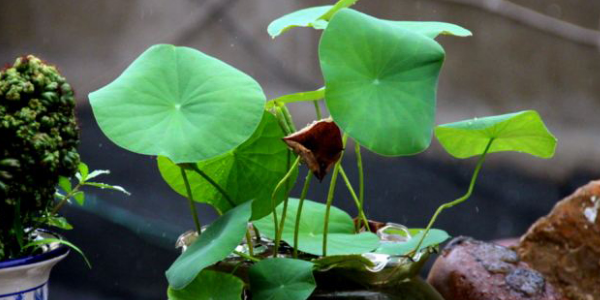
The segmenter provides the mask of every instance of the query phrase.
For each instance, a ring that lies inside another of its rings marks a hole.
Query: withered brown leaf
[[[288,136],[283,138],[284,142],[298,155],[301,157],[302,162],[306,164],[316,177],[321,181],[336,162],[340,159],[343,148],[342,136],[339,128],[330,117],[319,121],[316,121],[302,129]]]

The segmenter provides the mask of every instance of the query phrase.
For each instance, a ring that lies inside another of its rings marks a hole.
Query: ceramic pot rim
[[[3,261],[0,261],[0,269],[4,269],[8,268],[28,265],[44,261],[50,260],[65,254],[69,252],[69,249],[66,245],[60,244],[53,249],[36,255],[19,258],[12,259]],[[37,229],[36,231],[44,233],[55,237],[61,239],[61,236],[51,231],[43,229]]]

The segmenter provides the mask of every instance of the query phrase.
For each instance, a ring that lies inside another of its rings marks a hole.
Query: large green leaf
[[[345,212],[335,207],[331,207],[328,231],[328,238],[327,255],[336,255],[360,254],[372,251],[379,246],[379,239],[375,234],[366,232],[358,234],[354,234],[354,224],[352,218]],[[327,207],[323,204],[315,202],[309,200],[305,200],[299,225],[299,233],[298,250],[315,255],[322,255],[322,248],[325,208]],[[288,244],[293,245],[294,237],[294,230],[299,201],[298,199],[290,198],[282,237]],[[261,233],[274,240],[275,235],[272,214],[262,219],[253,222],[257,226]],[[277,208],[278,215],[281,216],[283,204]]]
[[[230,152],[208,160],[199,162],[197,166],[227,192],[235,204],[239,204],[254,199],[252,219],[262,218],[271,212],[271,195],[276,185],[287,172],[288,149],[282,140],[284,134],[274,116],[265,111],[261,123],[251,138]],[[193,171],[187,171],[187,176],[192,189],[192,194],[195,201],[212,204],[219,212],[225,212],[232,208],[223,195],[202,177]],[[165,157],[158,157],[158,165],[163,179],[176,191],[180,194],[187,197],[185,186],[178,166]],[[277,205],[286,196],[283,190],[277,197]],[[290,181],[295,182],[296,171]],[[290,164],[294,161],[294,156],[290,156]]]
[[[442,22],[416,21],[389,21],[390,23],[408,30],[418,33],[422,34],[430,38],[435,38],[439,35],[446,35],[462,37],[472,36],[472,33],[468,30],[460,26],[454,24]]]
[[[436,126],[435,135],[447,152],[458,158],[466,158],[482,154],[490,139],[494,139],[488,152],[514,151],[527,153],[543,158],[549,158],[553,156],[556,148],[557,140],[547,129],[538,113],[534,111],[524,111],[508,114],[479,118]]]
[[[251,214],[251,202],[248,202],[236,207],[220,217],[205,230],[200,236],[186,251],[182,253],[166,272],[166,275],[170,286],[174,289],[180,290],[189,285],[203,269],[227,257],[239,244],[243,238],[247,229],[247,223]]]
[[[313,263],[301,260],[284,258],[273,258],[271,259],[266,259],[252,266],[249,271],[250,288],[254,299],[261,300],[303,300],[308,298],[312,293],[316,286],[315,280],[312,273]]]
[[[381,242],[381,246],[374,252],[379,253],[391,255],[405,255],[414,250],[422,237],[425,230],[420,229],[418,233],[413,236],[409,241],[403,243],[391,242]],[[431,229],[423,241],[423,242],[417,251],[420,251],[425,248],[441,244],[445,241],[450,237],[447,232],[439,229]]]
[[[113,82],[101,89],[88,95],[98,124],[107,137],[120,146],[136,153],[165,156],[177,163],[196,162],[222,154],[234,148],[249,138],[259,124],[266,99],[260,86],[249,76],[219,60],[187,47],[177,47],[170,45],[157,45],[148,49],[138,58]]]
[[[283,16],[271,22],[266,30],[272,38],[274,38],[294,27],[312,27],[316,29],[324,29],[327,25],[327,20],[318,19],[332,8],[333,5],[321,6],[302,9]]]
[[[203,270],[190,284],[183,289],[177,290],[169,287],[168,292],[168,300],[240,300],[244,286],[244,282],[236,276],[211,270]]]
[[[326,87],[325,98],[327,106],[335,122],[348,134],[362,145],[374,152],[388,156],[411,155],[422,151],[430,145],[434,122],[437,83],[439,74],[445,55],[441,46],[432,39],[388,22],[350,9],[341,9],[331,20],[321,39],[319,47],[319,56]]]

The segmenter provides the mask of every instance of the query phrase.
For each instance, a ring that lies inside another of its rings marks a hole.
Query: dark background
[[[258,79],[269,97],[322,87],[316,52],[318,33],[310,29],[295,29],[272,41],[266,33],[266,26],[274,18],[303,7],[330,3],[316,0],[206,0],[68,1],[0,0],[0,63],[11,63],[17,55],[33,53],[58,66],[78,92],[78,116],[81,129],[81,156],[94,169],[109,169],[113,173],[99,178],[109,183],[121,185],[133,193],[130,197],[107,191],[90,191],[84,207],[69,206],[62,211],[76,228],[63,234],[83,249],[94,266],[89,271],[80,257],[72,254],[53,270],[51,299],[166,299],[165,271],[178,254],[173,245],[179,234],[193,227],[186,201],[171,190],[160,178],[154,157],[136,155],[119,148],[106,139],[97,126],[88,103],[87,94],[111,81],[148,46],[157,43],[171,43],[194,47],[229,63]],[[390,19],[447,21],[459,24],[473,31],[474,37],[464,39],[445,37],[439,39],[447,54],[438,92],[438,123],[529,109],[537,109],[560,141],[556,156],[549,161],[522,154],[504,153],[490,155],[484,167],[472,199],[442,214],[436,225],[454,236],[467,235],[486,240],[519,236],[539,217],[547,213],[557,201],[581,185],[600,177],[600,51],[600,2],[579,0],[499,1],[439,0],[430,1],[402,0],[364,0],[356,7],[376,16]],[[460,196],[466,191],[475,161],[452,159],[435,140],[428,151],[413,157],[385,158],[363,151],[366,179],[366,209],[369,218],[404,224],[410,227],[424,227],[438,205]],[[312,105],[294,104],[291,108],[299,127],[314,119]],[[343,184],[339,183],[334,204],[354,215],[355,210]],[[327,189],[327,177],[322,185],[314,184],[308,198],[323,202]],[[357,179],[353,153],[347,153],[343,164],[352,180]],[[201,221],[208,223],[217,216],[209,206],[199,205]],[[296,185],[293,195],[298,196],[300,187]]]

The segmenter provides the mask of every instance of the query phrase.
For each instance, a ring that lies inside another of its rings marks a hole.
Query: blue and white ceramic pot
[[[0,262],[0,300],[48,300],[48,281],[52,267],[68,255],[69,250],[66,246],[56,243],[48,246],[43,253],[37,255],[21,258],[3,261]],[[44,238],[57,238],[56,235],[46,232],[38,232]]]

